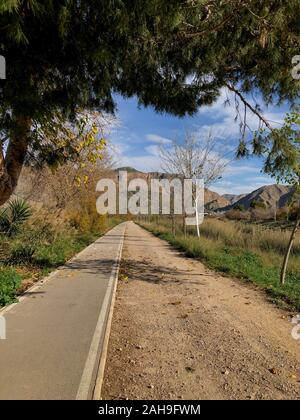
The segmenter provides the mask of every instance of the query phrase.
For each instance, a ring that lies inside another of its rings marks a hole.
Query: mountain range
[[[231,197],[231,201],[229,206],[241,206],[247,210],[251,207],[251,203],[256,202],[260,203],[267,209],[271,209],[282,208],[289,205],[291,203],[293,194],[295,190],[294,187],[283,185],[273,184],[275,185],[269,185],[263,186],[252,192],[248,194],[240,196],[235,196]]]
[[[294,191],[294,187],[283,185],[274,184],[272,185],[265,185],[248,194],[241,194],[237,195],[231,194],[225,194],[221,195],[209,189],[205,189],[205,205],[208,210],[229,210],[237,206],[244,208],[246,210],[250,208],[252,203],[255,202],[260,203],[264,208],[269,209],[281,208],[287,206],[290,202]],[[140,176],[142,178],[168,178],[169,175],[157,172],[145,173],[139,171],[134,168],[128,167],[119,168],[115,171],[124,170],[128,171],[129,179],[136,176]]]

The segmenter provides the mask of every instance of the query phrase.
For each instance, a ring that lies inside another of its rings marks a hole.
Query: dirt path
[[[128,398],[137,399],[300,399],[300,343],[291,337],[292,324],[288,315],[268,302],[264,294],[237,281],[226,278],[208,270],[199,262],[182,256],[167,244],[133,223],[128,223],[123,258],[123,271],[119,283],[102,395],[106,399]]]

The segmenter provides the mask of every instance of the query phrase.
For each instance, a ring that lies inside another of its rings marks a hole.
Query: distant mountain
[[[262,204],[265,208],[270,210],[287,206],[291,200],[292,195],[294,191],[293,187],[275,184],[273,185],[269,185],[263,186],[248,194],[242,194],[238,195],[232,194],[227,194],[221,195],[208,189],[205,189],[204,197],[205,209],[213,211],[218,210],[227,211],[239,205],[247,210],[251,207],[251,203],[254,201]],[[122,167],[114,170],[115,176],[119,170],[127,171],[129,180],[135,177],[139,177],[148,181],[154,178],[161,179],[170,179],[173,177],[168,174],[160,172],[141,172],[132,167]]]
[[[204,201],[206,209],[211,210],[215,210],[229,206],[230,204],[229,200],[228,200],[223,196],[219,195],[219,194],[208,189],[205,189],[204,196]]]
[[[122,167],[118,168],[115,170],[116,172],[121,171],[127,171],[129,173],[143,173],[134,168],[129,166],[124,166],[126,167]]]
[[[237,195],[233,194],[223,194],[222,197],[223,197],[231,204],[233,204],[240,200],[246,196],[246,194],[241,194]]]
[[[291,198],[294,191],[293,187],[281,185],[274,184],[274,185],[263,186],[256,190],[246,195],[234,203],[234,206],[240,205],[247,209],[251,208],[251,203],[254,201],[261,203],[268,209],[282,208],[289,204]]]

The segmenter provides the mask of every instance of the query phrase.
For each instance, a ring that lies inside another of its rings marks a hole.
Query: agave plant
[[[18,198],[10,201],[6,207],[0,211],[0,232],[8,236],[13,236],[20,232],[22,225],[28,220],[32,213],[30,206],[23,200]]]

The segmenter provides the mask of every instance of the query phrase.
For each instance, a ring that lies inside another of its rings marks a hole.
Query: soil
[[[103,399],[262,399],[300,399],[300,341],[293,339],[291,333],[294,326],[291,322],[292,315],[278,308],[268,301],[266,294],[252,286],[235,279],[224,277],[209,270],[198,260],[187,258],[163,241],[129,221],[127,228],[107,359],[102,394]]]

